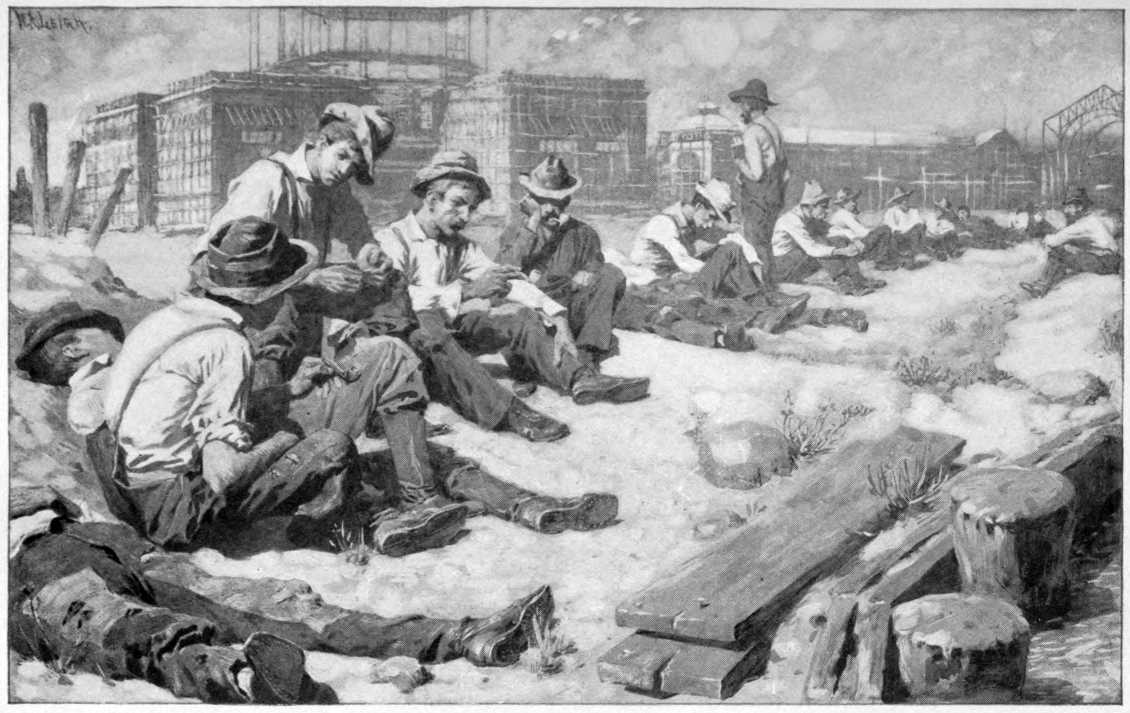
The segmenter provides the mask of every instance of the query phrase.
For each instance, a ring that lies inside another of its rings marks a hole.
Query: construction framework
[[[1042,130],[1043,161],[1042,180],[1042,193],[1045,199],[1055,201],[1061,200],[1070,185],[1090,185],[1107,180],[1121,184],[1122,152],[1103,145],[1114,142],[1110,130],[1124,125],[1124,95],[1106,85],[1102,85],[1044,120]],[[1102,168],[1102,163],[1117,164]]]

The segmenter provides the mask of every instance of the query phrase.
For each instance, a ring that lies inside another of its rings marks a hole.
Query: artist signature
[[[89,23],[75,15],[46,14],[39,10],[12,10],[16,20],[16,29],[23,31],[60,31],[75,32],[79,31],[89,34],[92,28]]]

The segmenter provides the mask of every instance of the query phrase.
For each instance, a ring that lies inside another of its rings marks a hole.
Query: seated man
[[[1048,248],[1047,263],[1039,280],[1034,282],[1022,282],[1020,286],[1035,298],[1044,297],[1053,287],[1071,274],[1087,272],[1103,275],[1120,273],[1122,264],[1121,252],[1122,222],[1119,216],[1104,210],[1094,209],[1084,188],[1080,187],[1073,190],[1064,201],[1063,209],[1069,225],[1043,238],[1043,243]]]
[[[626,282],[624,274],[616,267],[605,262],[599,235],[591,226],[566,213],[573,195],[582,185],[580,178],[572,175],[560,158],[550,153],[532,172],[519,174],[519,181],[527,192],[519,204],[525,220],[514,220],[500,236],[498,263],[517,266],[541,291],[567,309],[568,323],[574,335],[580,362],[596,370],[602,360],[615,353],[616,339],[612,331],[613,315],[624,293]]]
[[[995,249],[1004,249],[1012,246],[1005,229],[990,218],[982,216],[972,216],[969,208],[963,204],[957,208],[954,225],[957,235],[959,245],[964,248]]]
[[[828,225],[825,220],[831,198],[816,181],[809,181],[805,183],[800,203],[778,219],[774,227],[773,242],[775,269],[779,271],[777,282],[799,282],[822,269],[826,271],[841,294],[856,295],[868,294],[885,285],[883,281],[865,278],[859,270],[857,257],[865,247],[860,242],[837,248],[826,240]]]
[[[913,190],[906,190],[898,186],[895,193],[887,201],[888,208],[884,214],[883,223],[891,229],[895,248],[899,253],[904,267],[910,269],[920,266],[915,260],[917,255],[922,252],[926,226],[918,210],[909,207],[909,197],[913,194]]]
[[[959,257],[963,252],[959,240],[957,224],[959,220],[948,197],[944,197],[939,201],[935,201],[935,206],[938,210],[927,223],[925,245],[933,257],[939,261],[946,261],[950,259]]]
[[[530,644],[530,631],[553,615],[552,591],[545,585],[487,618],[436,619],[415,615],[388,618],[325,604],[319,596],[295,596],[295,580],[214,578],[182,556],[161,551],[122,523],[81,522],[79,508],[47,487],[13,487],[10,494],[9,645],[22,656],[66,662],[68,666],[109,679],[142,678],[181,697],[196,697],[207,703],[255,703],[272,704],[337,703],[337,696],[329,686],[313,681],[306,671],[304,649],[375,658],[409,656],[428,664],[463,657],[478,667],[512,665]]]
[[[541,291],[516,267],[498,265],[461,232],[480,202],[490,197],[490,189],[472,156],[462,151],[442,151],[417,173],[410,191],[422,200],[420,208],[376,234],[381,247],[407,279],[413,307],[422,325],[412,339],[424,359],[429,388],[438,400],[450,403],[458,412],[485,426],[492,426],[492,415],[501,421],[517,400],[493,380],[470,354],[502,352],[516,379],[536,379],[572,396],[575,403],[583,405],[601,401],[623,403],[647,397],[650,379],[604,376],[579,360],[566,309]],[[449,367],[456,360],[467,362],[460,371]],[[465,377],[477,368],[474,384]],[[551,432],[542,441],[566,435]],[[494,302],[510,302],[496,309]]]
[[[716,178],[705,183],[699,182],[691,199],[670,206],[641,227],[631,252],[633,260],[663,277],[647,286],[631,286],[616,315],[616,327],[651,332],[670,339],[707,347],[719,347],[741,352],[755,348],[756,330],[775,333],[803,324],[824,325],[845,324],[863,332],[867,327],[863,314],[853,310],[806,310],[808,295],[790,296],[779,293],[770,294],[754,272],[757,259],[754,249],[738,234],[729,231],[732,202],[729,186]]]
[[[883,271],[898,269],[900,262],[890,227],[883,223],[872,229],[865,227],[858,218],[859,210],[858,199],[862,191],[852,191],[847,188],[840,188],[831,204],[837,207],[828,220],[829,225],[828,236],[834,241],[849,241],[836,247],[844,247],[848,244],[858,243],[860,259],[874,259],[875,268]]]

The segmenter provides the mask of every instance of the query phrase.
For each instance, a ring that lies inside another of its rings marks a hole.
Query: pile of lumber
[[[890,523],[889,497],[875,491],[867,476],[880,467],[898,468],[902,462],[917,462],[934,471],[948,468],[964,447],[963,439],[943,434],[927,433],[904,427],[881,439],[849,443],[807,472],[798,474],[795,492],[777,507],[619,605],[616,612],[616,624],[638,630],[607,652],[598,663],[600,679],[653,695],[692,694],[722,699],[732,696],[748,678],[764,669],[775,629],[805,587],[835,571],[866,544],[871,534]]]

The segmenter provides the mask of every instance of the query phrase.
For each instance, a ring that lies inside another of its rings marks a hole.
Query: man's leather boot
[[[456,540],[463,530],[468,513],[468,507],[460,502],[436,507],[415,507],[408,505],[390,509],[378,514],[373,521],[373,546],[380,554],[391,557],[399,557],[444,546]]]
[[[600,401],[615,403],[624,403],[647,398],[650,381],[648,377],[619,377],[601,374],[588,369],[582,368],[575,379],[571,389],[573,401],[579,405],[587,405]]]
[[[534,638],[534,627],[547,625],[554,612],[554,603],[551,589],[546,585],[517,600],[505,608],[486,618],[469,622],[464,626],[460,636],[464,657],[476,666],[507,666],[517,662],[522,652],[526,650]]]
[[[554,419],[531,408],[518,398],[514,398],[511,402],[504,421],[505,428],[514,432],[531,442],[546,442],[558,440],[569,435],[570,431],[567,425]]]
[[[618,499],[615,495],[607,493],[587,493],[579,497],[562,498],[540,495],[532,496],[519,501],[512,506],[510,520],[536,531],[549,534],[558,534],[568,529],[579,530],[590,530],[605,527],[615,521],[618,511]]]
[[[247,640],[242,651],[253,674],[250,685],[250,700],[255,703],[291,705],[309,703],[337,703],[337,696],[331,688],[310,678],[305,668],[305,655],[301,648],[288,640],[263,632],[255,632]]]

